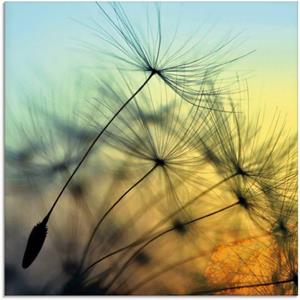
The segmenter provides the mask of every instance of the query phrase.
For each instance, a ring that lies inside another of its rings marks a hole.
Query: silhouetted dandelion
[[[215,215],[230,209],[235,206],[240,208],[246,212],[247,216],[251,218],[257,225],[267,222],[269,227],[274,221],[274,216],[270,202],[265,193],[260,186],[255,186],[255,181],[251,182],[245,182],[244,177],[245,175],[236,171],[235,173],[217,183],[187,202],[183,206],[179,208],[178,212],[190,205],[214,189],[225,183],[226,181],[232,185],[232,196],[226,195],[226,196],[233,201],[228,205],[223,207],[204,216],[194,219],[196,220],[200,220],[208,218],[213,215]],[[186,225],[194,222],[193,220],[182,222],[175,219],[173,226],[163,234],[167,233],[170,231],[177,231],[183,234],[186,230]],[[273,189],[281,187],[282,182],[278,182],[276,186],[274,184]],[[149,240],[155,240],[160,237],[160,233]],[[138,158],[146,158],[145,157],[138,154]],[[134,156],[136,149],[131,149]],[[270,228],[262,225],[262,226],[266,230]],[[259,161],[257,165],[259,169]],[[116,139],[112,140],[116,142]]]
[[[278,186],[281,181],[285,182],[286,174],[286,166],[289,165],[291,169],[296,167],[295,163],[296,155],[296,136],[284,134],[286,127],[284,122],[280,122],[280,114],[275,114],[273,120],[267,124],[263,117],[259,113],[255,118],[255,122],[251,122],[248,115],[238,111],[240,108],[232,103],[232,114],[224,114],[219,111],[212,111],[210,115],[211,131],[208,139],[200,141],[203,147],[201,151],[216,169],[219,173],[229,177],[233,174],[240,177],[248,184],[258,186],[266,192],[271,191],[273,185]],[[215,102],[215,106],[221,108],[222,104]],[[268,135],[264,134],[267,130]]]
[[[203,103],[199,103],[199,86],[201,86],[202,95],[214,95],[230,92],[230,84],[227,82],[227,86],[219,87],[212,91],[210,87],[206,90],[207,85],[212,81],[226,82],[224,78],[219,78],[220,73],[230,64],[249,54],[250,52],[234,56],[232,53],[238,36],[228,37],[223,41],[213,47],[208,48],[207,44],[209,44],[207,34],[203,33],[202,38],[196,39],[197,32],[194,33],[187,37],[185,41],[178,43],[179,38],[178,25],[174,24],[174,33],[166,35],[163,30],[164,24],[159,5],[154,5],[147,15],[147,27],[141,34],[141,30],[137,30],[135,25],[127,14],[123,6],[119,3],[110,3],[108,8],[102,3],[97,3],[101,16],[104,17],[104,22],[94,22],[95,24],[90,27],[98,38],[112,48],[112,51],[105,50],[104,53],[112,57],[115,64],[127,65],[137,71],[141,71],[147,74],[147,79],[141,87],[144,87],[153,76],[156,76],[187,101],[197,105],[206,105]],[[102,52],[100,47],[88,44],[89,48],[97,52]],[[154,17],[149,19],[150,14]],[[108,28],[104,27],[108,24]]]
[[[204,125],[205,115],[209,112],[198,107],[187,105],[181,98],[172,100],[182,104],[177,105],[166,115],[164,109],[166,103],[170,103],[169,96],[165,92],[155,97],[150,92],[146,93],[142,93],[139,97],[144,97],[145,101],[134,100],[133,105],[127,106],[124,110],[122,114],[105,134],[105,139],[108,144],[122,154],[125,153],[135,159],[134,163],[143,166],[149,166],[149,170],[111,205],[99,220],[95,227],[84,252],[82,263],[84,262],[89,247],[98,229],[107,216],[123,199],[128,193],[139,185],[155,170],[159,176],[159,180],[164,189],[167,196],[167,201],[175,201],[175,205],[180,206],[180,198],[173,183],[177,180],[182,181],[185,187],[189,185],[189,181],[192,174],[196,175],[200,166],[203,162],[199,158],[194,158],[196,149],[192,147],[191,140],[193,140],[194,132],[201,129]],[[119,98],[115,98],[117,93],[106,89],[105,95],[112,95],[106,100],[108,109],[110,109],[110,104],[121,100]],[[96,110],[94,108],[91,118],[96,123],[99,118]],[[151,118],[150,123],[147,118],[150,114],[155,116],[156,123]],[[181,120],[187,120],[184,127]],[[104,113],[102,110],[98,112],[102,115]]]
[[[98,68],[96,60],[83,78],[78,66],[72,65],[71,73],[76,71],[76,81],[69,85],[66,76],[56,85],[40,75],[47,90],[38,94],[22,94],[29,104],[26,111],[22,109],[21,118],[12,119],[11,134],[5,150],[6,166],[6,211],[7,217],[5,255],[6,290],[32,294],[93,295],[208,295],[294,295],[298,293],[297,221],[297,137],[277,110],[253,113],[247,87],[243,87],[239,78],[230,68],[251,52],[242,50],[242,41],[239,35],[228,34],[219,40],[211,31],[187,27],[188,32],[181,32],[178,22],[170,26],[162,8],[173,9],[165,4],[150,4],[145,11],[145,18],[138,9],[133,17],[130,13],[129,4],[111,3],[96,3],[96,21],[86,26],[97,38],[85,45],[90,59],[93,53],[100,59],[101,73],[90,71]],[[39,216],[44,216],[31,230],[24,253],[24,238],[22,228],[27,231],[28,222]],[[37,260],[32,269],[20,272],[17,266],[21,263],[24,270]],[[48,201],[52,196],[56,196],[50,207]]]
[[[148,53],[144,48],[142,41],[137,36],[128,18],[119,4],[111,4],[116,18],[116,22],[98,3],[98,6],[106,18],[111,27],[122,41],[124,49],[117,39],[110,35],[103,28],[102,33],[102,40],[104,40],[119,50],[121,55],[126,53],[128,58],[122,58],[123,61],[128,61],[131,65],[135,59],[134,65],[139,66],[145,71],[151,73],[144,82],[114,113],[104,127],[103,126],[95,137],[90,143],[86,150],[76,164],[56,198],[47,215],[47,220],[49,219],[60,198],[71,181],[99,139],[109,126],[124,109],[141,91],[148,83],[153,76],[157,75],[170,87],[184,99],[190,101],[190,96],[192,96],[199,106],[199,88],[190,87],[194,84],[202,84],[201,90],[202,94],[206,94],[203,82],[210,81],[215,78],[223,67],[230,62],[237,60],[236,58],[220,63],[212,63],[210,58],[211,53],[207,54],[200,58],[187,60],[185,58],[181,60],[182,56],[187,54],[189,49],[180,48],[180,53],[174,52],[175,56],[167,53],[171,47],[170,43],[167,52],[162,53],[161,28],[161,24],[159,10],[157,13],[158,31],[157,35],[158,39],[154,47],[156,53]],[[226,45],[226,43],[211,51],[213,53],[221,51]],[[160,158],[156,157],[158,166],[162,164]],[[169,62],[161,62],[167,59],[169,54]],[[178,59],[180,62],[172,63]],[[205,60],[209,60],[210,62],[204,63]],[[115,58],[119,58],[116,54]]]

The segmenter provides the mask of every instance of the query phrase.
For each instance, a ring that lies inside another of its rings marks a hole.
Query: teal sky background
[[[271,101],[284,108],[296,119],[295,110],[297,91],[297,2],[179,2],[162,4],[163,22],[172,26],[172,19],[180,17],[180,25],[184,32],[192,32],[199,23],[209,27],[212,25],[213,38],[217,38],[226,32],[241,33],[245,41],[243,48],[257,51],[239,64],[238,70],[248,70],[250,75],[249,82],[252,97],[256,99],[257,103],[263,101]],[[96,4],[92,2],[6,2],[5,7],[5,59],[6,81],[6,101],[18,101],[20,88],[36,87],[36,81],[45,84],[47,76],[60,80],[74,68],[84,66],[88,63],[82,53],[76,49],[76,42],[93,39],[88,28],[84,27],[75,20],[88,25],[94,19],[101,22]],[[143,20],[145,3],[123,3],[132,18]]]

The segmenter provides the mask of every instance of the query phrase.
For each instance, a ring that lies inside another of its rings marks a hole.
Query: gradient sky
[[[41,150],[42,154],[37,156],[37,164],[50,163],[71,149],[56,144],[54,134],[59,126],[52,131],[45,114],[30,115],[31,111],[26,113],[24,105],[38,101],[40,111],[48,113],[49,100],[56,99],[60,113],[69,112],[68,100],[75,98],[83,101],[91,99],[89,82],[76,78],[75,85],[71,75],[93,73],[97,62],[79,47],[85,41],[98,42],[87,27],[94,19],[101,23],[101,16],[95,2],[5,2],[5,100],[6,104],[5,135],[7,148],[17,149],[18,145],[26,148],[26,134],[34,141],[45,135],[45,139],[51,147]],[[200,26],[200,32],[207,33],[206,41],[221,40],[228,34],[240,34],[240,49],[236,49],[238,55],[254,50],[252,54],[238,61],[234,66],[234,79],[238,73],[246,76],[249,89],[249,103],[252,111],[264,110],[266,119],[273,119],[274,110],[278,108],[286,118],[287,124],[294,132],[297,128],[297,2],[179,2],[162,4],[162,21],[172,32],[174,20],[180,21],[181,31],[176,38],[183,40]],[[47,189],[42,191],[43,187],[38,187],[28,194],[33,202],[29,206],[22,195],[23,210],[19,206],[15,213],[16,201],[20,200],[18,196],[18,190],[10,196],[12,201],[6,201],[9,220],[12,224],[20,217],[20,222],[31,225],[39,213],[33,203],[46,203],[52,197],[58,182],[50,178]],[[145,22],[145,3],[124,3],[127,12],[136,23]],[[28,276],[28,280],[39,281],[44,271],[52,278],[51,272],[56,272],[55,267],[49,271],[47,264],[42,265],[33,271],[34,277]],[[15,239],[14,233],[6,237],[13,239],[7,243],[13,246],[14,252],[7,251],[15,263],[15,257],[12,253],[19,252],[21,239]],[[35,125],[39,130],[28,131],[20,126],[14,131],[14,123],[25,123],[35,118]],[[105,174],[99,186],[103,195],[102,187],[108,187]],[[209,209],[211,201],[210,194],[207,199],[208,206],[199,204],[200,209]],[[99,168],[93,162],[92,176],[97,176]],[[25,227],[20,229],[14,226],[18,235],[23,235]],[[215,193],[218,200],[222,200],[223,190]],[[231,224],[243,224],[239,220],[228,223],[222,230]],[[64,217],[69,202],[62,202],[66,207],[62,212]],[[217,244],[208,232],[207,240]],[[68,223],[68,219],[63,219],[60,214],[56,219]],[[129,216],[136,216],[128,205]],[[210,243],[204,243],[204,252],[206,252]],[[251,226],[246,222],[247,231],[251,232]],[[267,137],[272,130],[262,132]],[[90,192],[99,192],[96,186]],[[49,98],[45,97],[45,91],[49,91]],[[202,260],[201,264],[207,264],[208,260]],[[64,96],[65,88],[69,97]],[[220,237],[213,232],[213,237]],[[39,198],[31,198],[36,194]],[[72,110],[69,114],[74,117]],[[46,119],[44,123],[38,121]],[[251,149],[244,149],[253,153]],[[92,208],[99,206],[92,204]],[[31,147],[35,149],[35,143]],[[69,217],[74,219],[73,214]]]
[[[164,11],[169,12],[163,15],[163,21],[168,25],[168,20],[180,16],[183,29],[190,32],[198,23],[213,26],[213,31],[217,36],[227,32],[241,33],[245,42],[243,48],[256,51],[238,64],[237,72],[242,71],[247,72],[251,103],[266,106],[279,107],[295,125],[297,112],[296,108],[297,102],[297,2],[191,2],[189,3],[171,3],[163,5]],[[88,25],[92,19],[100,19],[95,2],[39,2],[6,2],[5,7],[5,25],[6,101],[17,101],[19,87],[27,87],[31,85],[35,77],[42,81],[41,76],[57,77],[76,66],[87,64],[82,55],[78,55],[74,46],[77,40],[86,40],[90,33],[88,29],[81,25],[76,20]],[[140,3],[126,4],[126,7],[134,19],[143,16],[144,4]]]

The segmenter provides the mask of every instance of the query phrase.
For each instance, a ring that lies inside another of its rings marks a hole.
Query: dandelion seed
[[[180,199],[176,193],[174,182],[179,179],[186,185],[188,185],[187,177],[197,172],[198,168],[201,164],[198,158],[194,159],[195,150],[190,142],[194,135],[195,131],[200,130],[204,123],[205,115],[209,112],[206,110],[202,110],[198,107],[191,106],[182,101],[182,104],[169,113],[164,120],[169,126],[163,127],[159,121],[157,124],[147,122],[146,116],[149,112],[156,115],[156,120],[162,120],[161,114],[165,115],[164,111],[159,109],[168,101],[167,96],[159,97],[155,103],[153,97],[150,92],[144,95],[148,99],[140,105],[138,100],[134,101],[135,107],[127,106],[123,113],[106,133],[106,140],[108,144],[123,153],[127,153],[136,159],[136,163],[145,165],[151,163],[152,168],[133,185],[116,201],[110,207],[99,220],[94,229],[88,242],[83,254],[82,265],[84,262],[91,244],[101,224],[108,215],[123,199],[129,192],[135,188],[157,168],[157,172],[163,179],[163,183],[170,201],[178,201],[180,207]],[[97,114],[94,109],[91,120],[98,120]],[[108,103],[112,103],[119,100],[114,97],[109,99]],[[184,124],[180,121],[185,118],[189,120]],[[132,119],[136,120],[134,124],[127,122]],[[107,91],[106,95],[111,94]]]
[[[237,112],[238,108],[231,101],[232,114],[225,114],[220,112],[224,106],[221,104],[215,104],[218,110],[212,111],[207,121],[212,123],[209,127],[212,131],[207,136],[206,141],[200,139],[200,147],[207,158],[220,174],[227,176],[234,174],[240,177],[250,186],[258,187],[266,192],[272,191],[273,186],[278,186],[287,179],[286,172],[287,164],[291,168],[295,168],[296,151],[295,142],[297,138],[293,135],[286,135],[284,122],[280,123],[280,115],[276,114],[266,129],[263,129],[263,117],[259,114],[256,118],[256,122],[252,123],[247,119],[250,117],[242,113]],[[269,133],[266,137],[265,130]]]
[[[27,244],[22,263],[22,267],[26,269],[27,268],[31,265],[39,253],[45,241],[47,233],[47,228],[46,223],[47,225],[47,219],[44,219],[42,222],[37,224],[32,230],[29,236]]]
[[[163,183],[166,187],[166,190],[175,189],[172,187],[174,179],[182,181],[187,187],[190,183],[188,178],[196,175],[201,167],[206,161],[199,159],[198,151],[193,142],[195,139],[195,133],[200,132],[205,125],[205,119],[209,112],[206,110],[186,104],[184,100],[174,93],[170,95],[166,93],[166,89],[162,88],[159,95],[154,96],[151,90],[145,91],[138,96],[131,105],[125,108],[122,114],[105,134],[106,142],[113,148],[118,151],[116,155],[125,153],[134,159],[133,163],[139,165],[153,163],[160,167]],[[122,100],[123,91],[118,92],[109,90],[103,86],[101,90],[104,90],[107,97],[106,99],[95,99],[96,105],[92,105],[92,112],[89,118],[94,126],[99,126],[99,115],[103,115],[103,110],[97,109],[97,103],[102,103],[106,101],[106,107],[109,111],[113,111],[112,106]],[[167,103],[178,103],[172,106],[173,108],[167,115],[164,108]],[[148,122],[148,116],[149,114],[157,120],[157,123]]]
[[[167,85],[187,101],[198,106],[198,86],[202,85],[202,94],[213,95],[223,94],[226,90],[226,87],[213,90],[206,90],[206,86],[209,86],[211,81],[215,81],[223,70],[230,64],[249,54],[250,52],[235,57],[228,55],[233,50],[235,38],[230,38],[203,53],[203,44],[198,41],[192,41],[195,34],[188,37],[186,41],[179,45],[176,43],[177,31],[173,36],[172,40],[168,40],[163,31],[163,20],[159,6],[156,5],[153,12],[155,22],[153,25],[149,19],[147,24],[150,28],[145,30],[145,36],[141,35],[135,28],[135,26],[128,16],[123,6],[119,3],[111,3],[109,8],[106,9],[102,3],[97,3],[100,12],[109,27],[107,30],[105,27],[105,22],[99,23],[95,20],[95,24],[90,27],[99,39],[103,41],[112,48],[111,52],[105,51],[105,53],[121,64],[127,65],[139,71],[149,74],[147,80],[155,76],[159,78]],[[88,44],[90,50],[100,51],[97,46]],[[198,44],[202,46],[197,48]]]

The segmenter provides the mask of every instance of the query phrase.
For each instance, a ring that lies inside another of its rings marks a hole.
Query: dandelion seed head
[[[161,79],[163,83],[169,87],[175,92],[182,95],[185,100],[195,105],[199,105],[198,92],[198,88],[201,84],[202,95],[219,95],[223,93],[230,93],[231,86],[230,85],[231,79],[225,77],[220,80],[220,74],[236,61],[249,54],[245,52],[241,54],[228,55],[234,53],[239,46],[239,38],[236,36],[228,36],[213,45],[209,45],[214,39],[209,39],[209,35],[201,34],[200,41],[206,36],[207,42],[199,43],[196,38],[200,33],[196,31],[188,36],[185,41],[178,44],[176,37],[179,33],[178,24],[173,26],[175,29],[173,33],[169,32],[170,26],[164,28],[164,20],[160,8],[156,5],[153,12],[150,5],[149,8],[152,12],[152,17],[146,16],[146,29],[140,24],[139,28],[145,30],[136,30],[137,26],[127,13],[124,5],[117,3],[111,3],[109,6],[102,3],[97,3],[100,15],[102,17],[101,21],[95,21],[89,27],[96,36],[109,47],[111,51],[101,49],[101,44],[91,43],[86,42],[86,46],[90,53],[95,53],[98,57],[100,53],[112,58],[121,65],[124,70],[129,69],[135,71],[142,71],[149,74],[149,76],[156,76]],[[211,81],[216,85],[217,79],[221,86],[212,89]]]
[[[295,138],[293,134],[285,134],[286,125],[278,113],[274,113],[274,119],[269,123],[265,122],[261,114],[257,114],[255,121],[249,120],[249,116],[242,112],[243,104],[239,102],[231,102],[231,113],[224,113],[225,105],[220,102],[213,101],[217,110],[212,110],[207,120],[210,130],[206,140],[200,139],[200,149],[218,172],[224,176],[228,176],[232,175],[241,177],[247,185],[263,190],[269,196],[278,186],[283,184],[293,172],[295,168],[296,155]],[[287,168],[289,174],[287,177],[286,173]],[[212,155],[209,151],[213,151]]]
[[[195,133],[201,130],[205,123],[205,117],[209,111],[200,109],[189,104],[173,92],[168,92],[166,87],[159,87],[154,96],[154,89],[149,88],[137,95],[132,103],[126,107],[107,131],[105,138],[108,145],[114,149],[118,153],[126,154],[135,159],[132,164],[143,164],[151,162],[158,166],[168,174],[167,176],[186,176],[193,170],[197,171],[203,162],[196,154],[196,146],[193,142],[195,139]],[[106,98],[95,99],[99,107],[95,109],[96,105],[94,104],[89,118],[95,125],[99,124],[99,114],[105,114],[102,105],[111,113],[116,109],[111,107],[120,107],[122,99],[127,98],[122,96],[127,92],[121,87],[113,89],[106,84],[100,89],[105,91]]]

